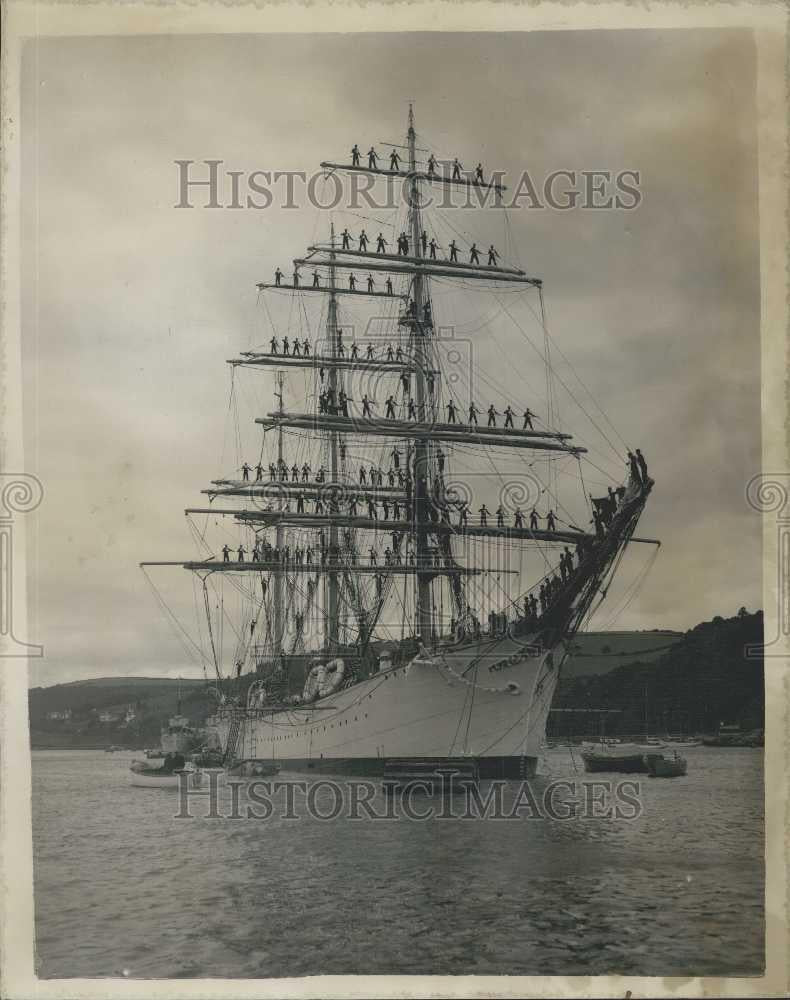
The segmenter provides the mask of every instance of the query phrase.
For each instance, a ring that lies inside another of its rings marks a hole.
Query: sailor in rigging
[[[514,515],[514,524],[515,528],[519,529],[523,529],[523,516],[522,512],[520,508],[516,508]]]
[[[514,426],[513,420],[514,414],[512,408],[509,404],[504,411],[505,420],[504,427],[507,428],[513,428]]]
[[[371,401],[367,395],[365,394],[362,399],[362,417],[372,417],[371,406]]]
[[[386,419],[396,419],[395,406],[395,402],[394,398],[391,394],[386,401]]]
[[[430,259],[436,260],[436,251],[438,248],[438,244],[434,237],[429,241]]]
[[[245,550],[243,544],[240,544],[238,550],[238,562],[244,562],[244,558]]]
[[[547,530],[552,532],[556,530],[556,524],[555,515],[552,509],[549,509],[546,517],[547,523]]]
[[[270,354],[274,355],[278,355],[278,342],[276,337],[272,337],[270,341],[270,348],[271,346]]]
[[[349,277],[349,289],[354,292],[356,285],[356,280],[355,276],[352,271]]]
[[[256,474],[256,482],[260,482],[263,478],[263,474],[264,470],[260,460],[259,461],[255,468]]]
[[[479,265],[479,252],[476,246],[476,243],[473,243],[470,249],[470,263],[472,264]]]
[[[367,280],[367,291],[372,294],[374,290],[374,280],[369,273]]]
[[[346,250],[350,249],[350,241],[351,235],[346,227],[341,234],[342,240],[342,249]]]
[[[416,421],[418,419],[415,404],[413,398],[409,397],[408,402],[408,419]]]
[[[447,421],[450,424],[455,424],[457,411],[454,403],[452,400],[448,402],[447,407],[448,416]]]
[[[641,474],[641,480],[644,484],[648,482],[648,469],[646,461],[640,449],[636,448],[636,458]]]
[[[505,512],[503,507],[500,505],[496,511],[497,521],[497,527],[501,528],[505,528],[504,520],[504,516]]]
[[[391,278],[388,276],[386,280],[386,293],[389,295],[393,295],[393,287]]]
[[[313,277],[312,288],[316,288],[320,287],[319,274],[315,269],[313,272]]]
[[[496,266],[499,255],[495,249],[493,245],[490,245],[488,252],[488,266],[492,267]]]
[[[384,254],[386,251],[387,242],[383,239],[383,235],[380,231],[377,238],[377,253]]]
[[[474,402],[470,402],[468,413],[468,425],[471,426],[472,424],[477,425],[478,423],[478,417],[479,411]]]
[[[453,160],[452,171],[452,180],[461,180],[461,171],[462,167],[457,157]]]
[[[475,170],[475,181],[481,184],[484,183],[483,171],[482,164],[479,162]]]
[[[431,153],[427,162],[427,171],[429,179],[435,177],[435,171],[437,163],[436,159],[432,153]]]
[[[534,507],[533,508],[530,513],[530,530],[535,531],[539,529],[538,515]]]

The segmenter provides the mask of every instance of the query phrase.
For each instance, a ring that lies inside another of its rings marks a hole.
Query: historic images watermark
[[[18,657],[42,657],[44,653],[43,646],[22,641],[14,633],[13,595],[15,584],[14,555],[14,529],[15,515],[29,513],[38,507],[43,497],[43,486],[36,476],[26,473],[0,473],[0,656],[5,658]]]
[[[201,785],[195,786],[193,775],[180,774],[178,819],[279,820],[314,820],[323,822],[341,820],[383,821],[474,820],[505,821],[634,821],[642,815],[641,782],[631,779],[553,780],[538,788],[525,781],[466,782],[459,779],[458,770],[437,768],[435,775],[406,781],[319,778],[314,780],[256,780],[227,778],[221,782],[219,771],[207,772]]]
[[[353,173],[343,178],[333,169],[313,172],[231,168],[221,159],[173,160],[176,170],[176,199],[173,207],[181,209],[197,208],[243,210],[265,210],[273,207],[295,209],[308,205],[325,210],[394,210],[414,198],[410,175],[401,173]],[[642,175],[639,169],[587,169],[561,168],[550,172],[543,177],[534,177],[526,170],[513,179],[500,170],[489,174],[485,184],[426,184],[419,195],[419,208],[459,209],[496,208],[567,211],[576,209],[631,211],[642,203]]]
[[[787,656],[787,644],[790,637],[790,472],[780,473],[759,473],[751,478],[746,487],[746,500],[749,506],[761,514],[774,514],[776,519],[776,558],[775,579],[777,606],[777,630],[774,636],[762,644],[746,646],[745,653],[746,659],[778,658]]]

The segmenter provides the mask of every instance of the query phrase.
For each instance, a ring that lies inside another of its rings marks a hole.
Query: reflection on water
[[[641,781],[642,815],[633,822],[597,819],[364,821],[206,819],[198,803],[192,820],[176,819],[178,793],[129,787],[126,776],[132,754],[83,751],[45,751],[33,753],[34,847],[39,976],[260,977],[353,973],[386,974],[592,974],[695,975],[758,974],[763,967],[763,794],[761,750],[691,748],[687,778]],[[580,762],[566,750],[551,750],[540,765],[544,775],[583,781]],[[532,783],[537,793],[546,785],[545,776]]]

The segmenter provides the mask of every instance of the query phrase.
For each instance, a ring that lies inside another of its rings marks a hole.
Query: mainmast
[[[334,223],[331,223],[331,245],[329,275],[329,293],[327,331],[330,347],[330,355],[334,361],[339,357],[339,347],[340,335],[337,322],[337,297],[335,291],[336,276],[334,247],[335,243]],[[339,621],[338,576],[331,569],[327,576],[326,646],[328,651],[334,651],[339,643]],[[330,433],[330,463],[331,481],[336,484],[339,480],[339,433],[333,429]],[[331,519],[329,531],[329,550],[330,556],[338,552],[338,529],[336,521]],[[329,384],[333,399],[338,399],[338,369],[333,364],[329,369]]]
[[[433,615],[431,577],[426,571],[429,564],[427,523],[428,519],[427,500],[430,488],[430,475],[428,459],[430,438],[423,437],[416,440],[414,448],[415,518],[415,545],[417,566],[424,569],[417,574],[417,631],[423,643],[430,643],[433,638]],[[427,412],[427,397],[426,372],[433,371],[431,343],[431,326],[423,320],[427,300],[424,274],[417,269],[413,279],[413,292],[414,312],[418,321],[414,324],[416,406],[420,422],[430,422],[431,414]],[[421,236],[420,191],[416,170],[416,139],[413,108],[410,104],[409,111],[408,146],[410,179],[409,200],[413,254],[418,259],[422,257]]]
[[[273,652],[275,660],[278,660],[282,653],[283,625],[283,577],[280,571],[274,573],[274,593],[273,597],[274,609]],[[279,370],[276,374],[276,382],[278,389],[276,395],[279,403],[278,410],[281,415],[284,411],[283,397],[284,375]],[[278,470],[282,468],[284,460],[283,451],[283,427],[278,425]],[[276,546],[278,551],[282,552],[284,543],[284,528],[283,524],[278,524],[276,530]],[[284,507],[284,501],[281,497],[279,505],[281,512]]]

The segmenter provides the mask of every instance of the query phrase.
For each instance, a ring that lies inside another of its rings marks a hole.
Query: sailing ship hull
[[[548,651],[507,635],[498,639],[487,638],[460,645],[441,645],[429,653],[424,651],[406,664],[390,668],[307,706],[295,706],[280,710],[224,708],[212,719],[220,745],[227,747],[233,716],[240,721],[237,747],[231,748],[236,757],[278,762],[286,770],[361,775],[382,775],[388,759],[409,760],[471,758],[477,763],[480,778],[525,778],[534,775],[552,698],[566,650],[563,642]]]

